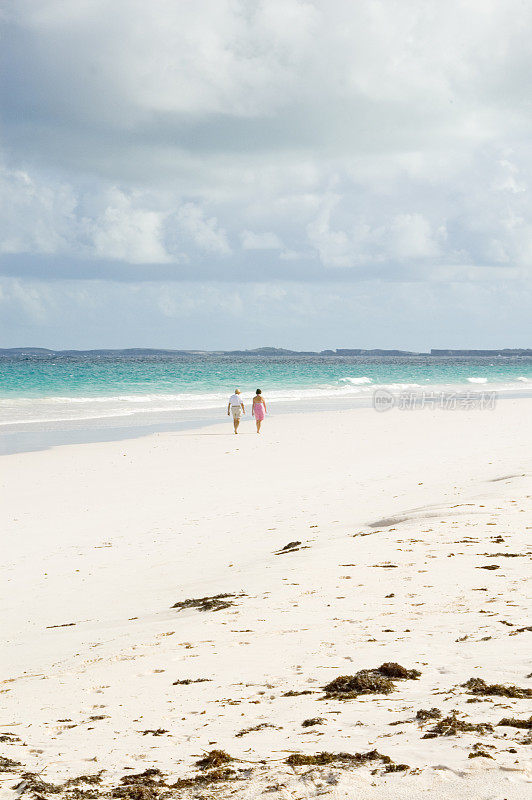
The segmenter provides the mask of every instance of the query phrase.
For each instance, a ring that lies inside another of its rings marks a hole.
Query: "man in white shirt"
[[[245,408],[240,395],[240,390],[237,388],[229,400],[227,413],[233,417],[234,433],[237,434],[241,415],[243,412],[245,415]]]

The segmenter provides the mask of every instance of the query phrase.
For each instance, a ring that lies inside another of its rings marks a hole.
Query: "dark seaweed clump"
[[[124,798],[130,800],[154,800],[158,796],[154,787],[150,784],[134,784],[116,787],[112,791],[111,796],[114,798]]]
[[[532,697],[532,689],[519,687],[512,685],[493,684],[489,685],[481,678],[471,678],[462,686],[468,689],[471,694],[483,696],[499,696],[519,699]]]
[[[392,681],[379,673],[372,670],[362,670],[353,675],[348,675],[340,676],[324,686],[326,697],[347,699],[356,697],[362,694],[389,694],[393,691],[395,687]]]
[[[376,670],[381,674],[392,679],[416,679],[420,677],[421,673],[420,671],[413,669],[407,669],[395,662],[385,662]]]
[[[14,771],[17,767],[21,766],[20,762],[15,761],[6,757],[0,756],[0,770],[8,772],[10,771]]]
[[[202,774],[189,778],[180,778],[175,783],[170,785],[170,788],[177,789],[188,788],[192,788],[196,786],[201,786],[228,780],[235,778],[235,771],[230,768],[220,768],[218,769],[214,769]]]
[[[176,686],[177,685],[182,685],[186,686],[195,683],[206,682],[210,682],[211,680],[212,679],[202,678],[199,678],[195,679],[185,679],[174,681],[172,685]]]
[[[196,786],[228,780],[235,777],[235,771],[225,765],[235,760],[226,751],[214,749],[210,751],[201,759],[196,762],[196,766],[202,770],[202,774],[188,778],[184,778],[178,779],[174,785],[173,783],[171,788],[188,788]]]
[[[0,743],[9,743],[11,744],[21,740],[20,739],[20,738],[10,733],[4,733],[0,734]]]
[[[191,608],[195,608],[199,611],[205,612],[208,611],[216,611],[224,609],[234,605],[233,601],[228,598],[235,598],[234,594],[223,593],[213,596],[200,598],[188,599],[176,603],[171,607],[180,610]]]
[[[222,766],[232,759],[226,752],[218,750],[212,750],[196,764],[203,770],[200,774],[187,778],[181,778],[172,784],[167,784],[164,779],[164,775],[157,769],[148,769],[142,773],[134,775],[126,775],[121,778],[121,786],[114,788],[111,793],[112,798],[122,798],[126,800],[157,800],[161,797],[170,796],[169,790],[199,787],[226,780],[231,779],[235,776],[235,770]]]
[[[302,722],[302,727],[310,727],[323,724],[325,721],[325,719],[321,717],[317,717],[315,718],[311,718],[307,719]]]
[[[204,770],[213,768],[217,768],[234,760],[229,754],[222,750],[215,750],[210,751],[201,759],[196,762],[196,766]]]
[[[442,713],[439,709],[434,707],[430,709],[419,709],[416,713],[416,719],[420,721],[425,721],[429,719],[438,719],[442,717]]]
[[[504,718],[497,724],[500,726],[504,726],[520,728],[527,729],[532,729],[532,715],[528,720],[513,718]]]
[[[451,736],[463,732],[474,732],[484,734],[487,732],[493,732],[493,726],[489,723],[472,723],[462,720],[457,717],[454,711],[450,715],[440,720],[422,737],[423,739],[434,738],[438,736]]]
[[[21,782],[14,787],[21,794],[27,794],[38,800],[43,800],[44,796],[65,793],[65,797],[69,798],[69,800],[94,800],[99,797],[99,791],[95,788],[78,788],[81,786],[88,785],[93,787],[101,783],[101,772],[91,775],[85,775],[69,779],[65,783],[57,785],[43,781],[39,774],[28,772],[21,774]]]
[[[482,757],[490,759],[494,759],[493,758],[490,754],[485,751],[481,750],[474,750],[468,754],[468,758],[470,759],[478,757]]]
[[[72,787],[76,787],[83,784],[95,785],[99,785],[101,783],[103,770],[99,772],[91,775],[85,775],[74,778],[67,780],[64,786],[67,788]]]
[[[35,796],[46,794],[56,794],[61,792],[63,788],[62,786],[49,783],[42,780],[39,774],[30,772],[26,772],[21,775],[21,782],[13,788],[22,792],[22,793],[29,792]],[[6,759],[1,759],[0,766],[4,761]]]
[[[141,773],[136,774],[126,775],[121,778],[121,786],[115,787],[110,794],[114,798],[124,798],[127,800],[154,800],[158,797],[157,789],[165,786],[162,773],[158,769],[150,768]]]
[[[302,542],[300,541],[291,541],[275,553],[277,555],[293,552],[300,549]]]
[[[240,730],[235,735],[236,738],[240,738],[250,733],[257,732],[262,730],[266,728],[274,728],[275,726],[270,723],[260,723],[255,726]]]
[[[355,697],[361,694],[388,694],[395,690],[394,680],[403,679],[417,679],[421,673],[416,670],[409,670],[394,662],[388,662],[375,669],[360,670],[355,675],[338,677],[325,686],[326,697],[334,697],[346,699]]]
[[[319,766],[324,766],[335,763],[345,765],[358,765],[377,760],[381,761],[385,766],[386,772],[399,771],[403,771],[409,769],[408,765],[402,764],[395,764],[390,757],[382,754],[375,750],[364,753],[339,753],[321,752],[314,755],[307,755],[298,753],[290,755],[285,761],[286,764],[292,766],[306,766],[310,765]]]

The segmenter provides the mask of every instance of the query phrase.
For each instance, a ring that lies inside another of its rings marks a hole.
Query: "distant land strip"
[[[378,357],[411,356],[460,357],[489,357],[504,356],[509,357],[532,356],[532,348],[500,349],[488,350],[432,349],[428,352],[417,352],[389,349],[344,349],[313,351],[298,351],[280,348],[264,347],[246,350],[218,350],[214,351],[143,348],[75,350],[56,350],[34,347],[18,347],[16,348],[0,348],[0,357],[37,356],[47,357],[60,356],[105,356],[110,357],[118,355],[127,357],[167,355],[180,356],[248,356],[289,357],[322,356],[326,357],[373,356]]]

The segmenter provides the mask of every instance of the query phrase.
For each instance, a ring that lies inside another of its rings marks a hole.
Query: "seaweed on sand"
[[[313,718],[305,719],[302,723],[302,727],[310,727],[323,724],[325,721],[325,719],[321,717],[315,717],[317,718]]]
[[[103,770],[100,771],[100,772],[89,775],[85,775],[79,776],[75,778],[69,779],[64,783],[64,788],[76,787],[84,784],[97,785],[101,783]]]
[[[150,784],[140,783],[138,784],[128,784],[123,786],[115,787],[112,791],[111,796],[114,798],[124,798],[128,800],[155,800],[158,796],[156,788]]]
[[[180,778],[173,784],[171,784],[169,788],[175,789],[190,788],[197,786],[206,785],[213,783],[229,780],[235,778],[236,774],[234,770],[230,768],[219,768],[188,778]]]
[[[187,778],[179,778],[174,784],[167,784],[164,779],[164,775],[157,769],[148,769],[144,772],[139,774],[123,776],[121,780],[122,785],[113,789],[110,797],[128,800],[154,800],[171,795],[171,790],[189,788],[206,785],[233,778],[236,774],[233,769],[221,766],[232,759],[225,751],[214,750],[209,753],[196,764],[203,770],[200,774]]]
[[[230,762],[234,761],[234,758],[224,751],[215,749],[210,751],[202,758],[196,762],[196,766],[204,770],[221,767],[221,766]]]
[[[416,679],[420,677],[421,673],[420,671],[413,669],[408,669],[395,662],[385,662],[376,670],[381,674],[391,679]]]
[[[483,679],[472,677],[462,686],[468,689],[470,694],[485,696],[498,696],[519,699],[532,697],[532,689],[518,687],[514,685],[492,684],[487,684]]]
[[[97,787],[101,784],[103,769],[99,772],[91,775],[83,775],[68,780],[63,784],[63,788],[66,789],[66,797],[70,800],[96,800],[100,797],[100,793]],[[91,787],[93,788],[85,788],[85,786]]]
[[[274,553],[276,555],[285,554],[291,552],[295,552],[293,551],[299,550],[302,543],[301,541],[291,541],[280,549]]]
[[[154,785],[152,784],[161,783],[164,777],[162,772],[158,769],[154,768],[150,768],[141,773],[125,775],[121,779],[121,783],[125,785],[131,785],[140,783]]]
[[[390,694],[395,688],[394,683],[388,678],[372,670],[362,670],[353,675],[349,675],[339,676],[323,687],[327,698],[334,698],[347,699],[356,697],[362,694]]]
[[[451,736],[463,732],[474,732],[484,734],[487,732],[493,732],[493,726],[489,723],[472,723],[459,719],[453,710],[450,715],[440,720],[422,737],[423,739],[434,738],[438,736]]]
[[[232,779],[236,777],[236,773],[234,769],[227,767],[228,763],[236,760],[223,750],[211,750],[202,758],[196,762],[196,766],[202,770],[201,774],[188,778],[180,778],[170,787],[177,789],[186,788],[224,781]]]
[[[324,687],[327,697],[334,697],[347,699],[355,697],[361,694],[388,694],[395,690],[394,680],[409,679],[416,679],[422,674],[417,670],[409,670],[394,662],[385,662],[379,668],[361,670],[350,676],[339,676]]]
[[[199,611],[216,611],[224,609],[234,605],[233,600],[228,598],[235,598],[236,595],[228,593],[223,593],[213,596],[208,596],[201,598],[192,598],[177,602],[171,607],[180,610],[195,608]]]
[[[13,771],[19,766],[21,766],[20,762],[18,762],[3,756],[0,756],[0,771],[7,771],[5,772]]]
[[[77,787],[73,787],[73,788],[67,791],[65,797],[69,800],[97,800],[100,796],[100,791],[96,788],[92,788],[86,789]]]
[[[250,733],[257,732],[262,730],[266,728],[275,728],[274,724],[268,723],[260,723],[255,726],[243,729],[237,732],[235,735],[236,738],[240,738]]]
[[[115,787],[111,792],[112,798],[125,798],[128,800],[155,800],[158,796],[158,789],[165,787],[164,777],[160,770],[153,768],[149,768],[142,773],[126,775],[121,778],[121,786]]]
[[[38,773],[26,772],[21,775],[21,781],[13,788],[22,793],[28,792],[37,797],[44,795],[60,793],[64,788],[60,785],[53,784],[43,781]]]
[[[299,753],[295,753],[289,756],[284,762],[290,766],[324,766],[332,764],[337,764],[345,766],[352,766],[359,765],[378,760],[384,764],[387,772],[396,771],[403,771],[409,769],[408,765],[402,764],[395,764],[390,757],[382,754],[375,750],[364,753],[333,753],[324,751],[313,755],[307,755]]]
[[[498,726],[503,726],[520,728],[527,729],[532,729],[532,716],[527,720],[523,719],[511,718],[503,718],[498,724]]]
[[[18,741],[20,741],[20,738],[13,734],[9,733],[1,733],[0,736],[0,743],[8,743],[12,744]]]
[[[21,775],[21,782],[14,787],[21,794],[28,793],[38,800],[48,795],[65,793],[65,797],[69,798],[69,800],[91,800],[98,797],[99,793],[96,788],[88,789],[78,787],[85,785],[95,786],[101,783],[103,770],[95,774],[89,775],[84,775],[74,778],[69,779],[62,784],[54,784],[46,782],[36,773],[26,772]]]
[[[430,709],[419,709],[416,713],[416,719],[420,721],[425,721],[429,719],[441,719],[442,713],[439,709],[434,707]]]

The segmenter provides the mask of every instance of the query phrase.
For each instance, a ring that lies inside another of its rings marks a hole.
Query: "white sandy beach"
[[[5,762],[1,790],[6,799],[22,794],[19,775],[29,771],[52,783],[102,771],[100,794],[120,785],[122,776],[157,767],[168,782],[203,774],[194,763],[210,749],[224,750],[235,759],[230,780],[172,791],[174,797],[295,798],[456,798],[521,800],[531,791],[530,730],[497,724],[503,717],[530,718],[531,699],[471,695],[462,685],[471,678],[532,689],[530,655],[530,533],[532,529],[532,400],[504,400],[492,411],[391,411],[380,415],[371,409],[268,417],[259,437],[249,416],[235,437],[230,422],[201,430],[161,434],[119,442],[65,446],[0,458],[3,538],[2,581],[3,674],[0,731]],[[417,680],[396,680],[392,694],[365,694],[352,699],[324,698],[323,686],[337,677],[377,666],[390,661],[421,672]],[[283,762],[291,753],[366,753],[374,749],[410,769],[387,774],[378,758],[361,765],[289,766]],[[435,708],[473,724],[490,723],[494,728],[422,738],[439,720],[417,721],[416,711]],[[229,593],[231,605],[221,609],[171,608],[177,602]],[[290,542],[301,542],[288,552],[278,552]]]

